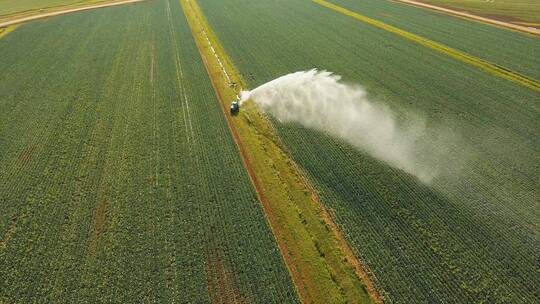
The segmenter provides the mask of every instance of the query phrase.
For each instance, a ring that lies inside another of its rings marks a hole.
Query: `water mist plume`
[[[441,156],[442,148],[439,141],[441,136],[440,132],[427,132],[424,121],[416,115],[408,115],[407,119],[398,121],[395,114],[385,105],[371,101],[362,87],[341,83],[341,77],[330,72],[314,70],[296,72],[280,77],[262,85],[253,90],[241,92],[240,103],[250,100],[254,101],[261,110],[271,115],[283,123],[297,123],[305,127],[320,131],[341,139],[376,158],[417,177],[425,183],[429,183],[437,174],[437,159]]]

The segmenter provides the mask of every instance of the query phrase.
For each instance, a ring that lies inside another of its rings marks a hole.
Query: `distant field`
[[[536,0],[419,0],[417,1],[465,11],[484,16],[493,17],[508,21],[520,21],[528,23],[533,23],[540,28],[540,1]]]
[[[12,15],[28,14],[33,11],[37,11],[41,10],[44,11],[49,10],[53,8],[65,6],[70,6],[93,3],[104,2],[109,0],[0,0],[0,21]]]
[[[52,7],[76,4],[102,2],[107,0],[0,0],[0,16],[18,12],[28,11],[29,10],[35,10]]]
[[[299,299],[232,138],[178,1],[159,0],[62,16],[23,25],[0,40],[0,187],[0,303],[56,302],[183,303],[296,303]]]
[[[534,36],[517,33],[509,30],[502,30],[492,25],[474,22],[435,11],[383,0],[330,0],[330,2],[341,6],[350,10],[399,28],[468,53],[490,62],[535,79],[540,79],[540,56],[535,55],[540,53],[540,39]]]
[[[307,1],[199,0],[201,6],[210,24],[234,63],[252,88],[287,73],[314,68],[326,69],[344,75],[345,81],[365,85],[374,100],[383,102],[398,113],[415,113],[424,118],[428,128],[441,126],[449,130],[446,157],[439,159],[444,173],[427,185],[402,171],[392,168],[343,142],[297,125],[274,122],[278,132],[292,156],[306,172],[357,255],[367,265],[386,300],[391,303],[538,303],[538,247],[540,243],[538,196],[538,157],[540,153],[538,92],[503,79],[388,32]],[[334,1],[364,14],[472,54],[501,66],[537,77],[537,58],[526,50],[538,50],[540,40],[515,32],[387,1]],[[514,65],[508,53],[528,55],[528,61],[516,56]],[[414,16],[429,15],[429,22]],[[466,34],[461,36],[451,32],[456,29]],[[516,43],[507,44],[507,39]]]

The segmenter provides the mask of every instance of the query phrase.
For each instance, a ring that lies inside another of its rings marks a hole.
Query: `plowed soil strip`
[[[375,19],[370,18],[353,11],[347,9],[324,0],[311,0],[315,3],[336,12],[353,18],[357,20],[402,37],[423,46],[439,52],[489,73],[495,76],[506,79],[538,92],[540,92],[540,81],[524,76],[505,68],[493,64],[466,53],[452,48],[442,44],[403,30]]]

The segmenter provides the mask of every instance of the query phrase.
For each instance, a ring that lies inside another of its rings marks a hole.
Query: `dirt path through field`
[[[58,11],[44,13],[36,15],[28,16],[15,19],[7,21],[0,23],[0,28],[9,26],[11,25],[23,23],[35,20],[61,15],[71,13],[88,10],[106,7],[122,5],[132,3],[145,1],[147,0],[124,0],[118,1],[98,4],[81,7],[60,10]]]
[[[502,21],[484,17],[465,12],[442,7],[434,5],[416,1],[410,0],[393,0],[391,1],[409,4],[450,14],[471,19],[478,21],[495,25],[500,26],[511,29],[536,35],[540,35],[540,29],[532,27],[519,25]]]

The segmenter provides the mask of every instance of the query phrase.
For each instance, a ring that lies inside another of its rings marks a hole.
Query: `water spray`
[[[282,123],[296,123],[308,128],[320,131],[337,138],[341,139],[364,152],[395,167],[405,171],[415,176],[425,183],[429,183],[437,174],[437,161],[440,143],[436,143],[426,140],[426,127],[424,121],[417,115],[409,117],[403,121],[399,121],[394,113],[386,105],[370,100],[364,88],[358,85],[352,85],[343,83],[340,76],[327,71],[312,70],[293,73],[277,78],[250,91],[242,91],[238,102],[239,106],[251,99],[262,111],[269,114]]]

